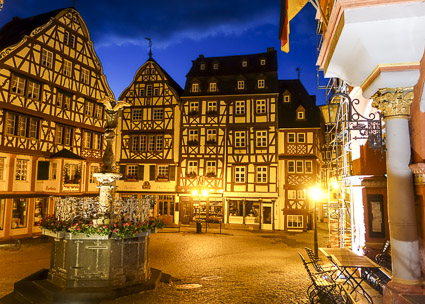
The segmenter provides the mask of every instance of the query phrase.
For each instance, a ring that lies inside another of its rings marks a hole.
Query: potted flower
[[[196,178],[197,174],[194,172],[190,172],[186,174],[186,177],[189,178]]]

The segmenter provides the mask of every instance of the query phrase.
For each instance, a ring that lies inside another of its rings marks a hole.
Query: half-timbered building
[[[320,111],[315,102],[315,96],[310,96],[300,81],[301,80],[279,80],[279,103],[278,107],[279,117],[279,190],[279,204],[282,208],[278,211],[277,228],[283,230],[293,230],[306,231],[311,220],[311,216],[313,204],[308,195],[309,189],[320,183],[321,165],[321,151],[320,146],[321,142]]]
[[[108,85],[99,60],[94,50],[86,24],[77,11],[71,8],[67,8],[24,19],[16,17],[0,29],[0,225],[0,239],[31,235],[40,231],[37,225],[40,220],[53,211],[54,197],[66,195],[84,195],[97,193],[96,183],[91,174],[100,168],[103,145],[103,105],[96,101],[107,96],[113,98],[113,94]]]
[[[229,226],[234,225],[248,227],[252,229],[273,229],[278,194],[277,157],[277,108],[278,90],[276,50],[269,48],[267,52],[258,54],[207,58],[201,55],[195,60],[188,74],[181,105],[182,110],[180,162],[179,171],[180,182],[179,187],[180,219],[184,224],[195,221],[222,222]]]
[[[160,215],[170,223],[174,222],[177,180],[176,175],[176,165],[178,165],[179,150],[180,114],[179,99],[182,89],[160,65],[151,57],[138,69],[131,84],[123,91],[119,99],[132,104],[124,109],[122,114],[121,129],[117,142],[118,146],[116,156],[123,178],[117,182],[119,196],[136,196],[141,197],[148,194],[156,196],[156,203],[153,211],[155,215]]]

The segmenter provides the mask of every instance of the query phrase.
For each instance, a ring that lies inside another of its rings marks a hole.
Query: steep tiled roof
[[[277,56],[276,52],[273,48],[269,48],[267,52],[255,54],[218,57],[205,57],[201,55],[196,59],[187,75],[187,80],[185,85],[184,94],[186,96],[220,95],[237,94],[278,93],[277,72]],[[208,87],[210,82],[216,82],[218,90],[215,92],[208,92]],[[262,89],[257,89],[257,83],[258,79],[265,79],[266,88]],[[196,93],[190,91],[193,82],[199,83],[200,92]],[[242,90],[237,90],[237,80],[244,80],[246,89]],[[261,60],[265,60],[265,64],[261,65]],[[246,67],[241,63],[246,62]],[[218,68],[214,68],[215,63]]]
[[[174,88],[178,95],[181,96],[183,92],[183,90],[179,84],[161,67],[151,56],[148,60],[154,62],[161,70],[163,74],[164,74],[168,81],[168,84],[173,88]]]
[[[320,127],[320,111],[316,104],[316,99],[315,95],[309,95],[302,83],[297,79],[292,80],[279,80],[279,93],[278,116],[278,128],[297,128]],[[305,110],[305,119],[301,120],[297,120],[296,112],[299,106],[302,106]],[[287,90],[291,96],[290,102],[286,103],[283,102],[283,96]]]
[[[50,19],[50,18],[54,17],[64,9],[59,9],[53,11],[23,19],[18,17],[14,17],[11,21],[4,25],[0,30],[0,50],[2,50],[9,46],[13,45],[17,43],[23,39],[25,35],[29,35],[33,30],[47,23]]]

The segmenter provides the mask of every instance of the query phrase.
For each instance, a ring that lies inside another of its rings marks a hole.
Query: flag
[[[281,49],[285,52],[289,52],[289,23],[298,13],[305,5],[309,0],[281,0],[280,28],[279,35],[281,42]]]

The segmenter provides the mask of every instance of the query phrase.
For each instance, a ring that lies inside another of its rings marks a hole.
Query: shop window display
[[[26,199],[18,198],[13,200],[13,206],[12,215],[11,228],[14,229],[19,228],[23,228],[27,226],[27,204]]]

